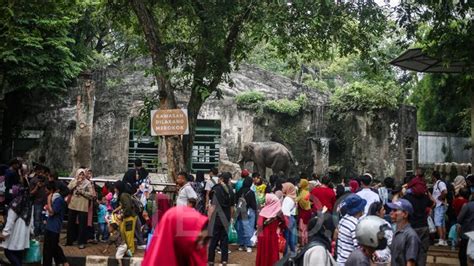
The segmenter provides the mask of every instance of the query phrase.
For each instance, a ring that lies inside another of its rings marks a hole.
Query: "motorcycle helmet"
[[[361,219],[358,224],[356,228],[356,239],[358,240],[359,244],[365,246],[373,248],[377,250],[385,249],[387,246],[387,240],[385,236],[385,230],[388,230],[389,228],[385,221],[381,218],[377,216],[370,215]]]

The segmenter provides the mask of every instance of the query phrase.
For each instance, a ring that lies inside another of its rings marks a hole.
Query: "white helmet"
[[[373,248],[377,250],[385,249],[387,246],[387,240],[385,236],[385,230],[388,230],[389,228],[386,222],[381,218],[377,216],[370,215],[365,217],[360,220],[356,228],[356,237],[360,245],[361,245]]]

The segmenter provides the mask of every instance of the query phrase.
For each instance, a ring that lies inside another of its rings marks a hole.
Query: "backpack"
[[[132,203],[132,207],[134,211],[137,215],[141,215],[143,213],[144,209],[144,207],[141,201],[134,195],[132,197],[131,195]]]
[[[249,189],[246,193],[241,195],[238,200],[236,204],[236,215],[242,214],[243,218],[246,218],[247,216],[247,203],[245,198],[249,192],[253,191]]]
[[[281,259],[274,265],[278,266],[303,266],[304,262],[304,256],[306,252],[307,251],[312,248],[318,246],[323,246],[323,244],[317,241],[313,241],[304,246],[303,248],[300,252],[299,251],[295,257],[290,257],[290,252],[289,252]]]
[[[445,203],[448,203],[450,207],[454,199],[454,186],[450,183],[449,183],[442,179],[441,178],[437,184],[438,191],[439,189],[439,185],[442,181],[445,184],[446,188],[446,192]]]
[[[205,208],[204,200],[205,202],[204,191],[204,186],[202,183],[198,182],[192,182],[191,185],[197,196],[196,200],[196,204],[195,209],[202,213],[204,212],[204,206]]]

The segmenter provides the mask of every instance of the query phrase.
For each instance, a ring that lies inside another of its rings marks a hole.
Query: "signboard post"
[[[188,118],[187,109],[170,109],[166,110],[151,110],[151,135],[154,136],[185,135],[189,134]]]

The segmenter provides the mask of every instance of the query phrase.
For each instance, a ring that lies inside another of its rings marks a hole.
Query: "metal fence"
[[[470,138],[458,136],[454,134],[441,132],[432,132],[418,131],[418,163],[421,165],[431,165],[435,163],[452,162],[463,163],[467,163],[471,162]]]

